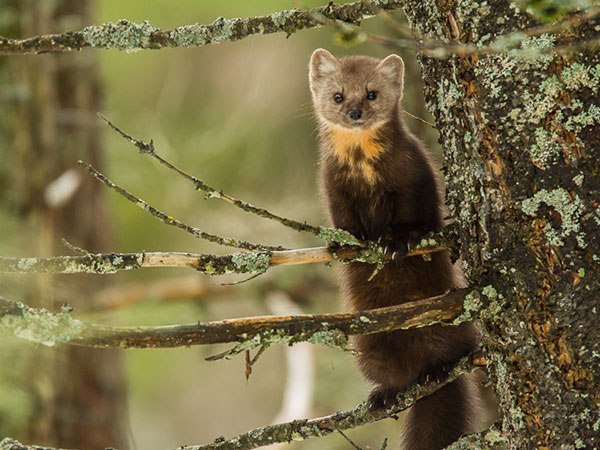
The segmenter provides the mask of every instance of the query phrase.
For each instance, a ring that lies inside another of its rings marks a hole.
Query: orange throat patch
[[[328,126],[329,136],[333,155],[342,163],[348,166],[350,176],[363,178],[368,184],[372,185],[376,183],[379,177],[373,166],[373,164],[384,150],[380,142],[376,141],[377,133],[380,127],[374,127],[364,130],[349,130],[333,126]],[[354,155],[357,150],[363,156],[357,159]]]

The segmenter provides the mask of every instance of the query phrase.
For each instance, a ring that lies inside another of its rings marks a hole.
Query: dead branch
[[[230,238],[225,238],[205,232],[195,227],[186,224],[172,217],[152,206],[143,200],[133,195],[123,188],[114,183],[90,164],[81,160],[77,163],[85,169],[95,178],[102,183],[142,209],[165,224],[179,228],[189,233],[198,238],[222,245],[250,250],[258,249],[266,251],[273,250],[285,250],[280,246],[269,246],[257,244],[253,244],[245,241],[241,241]]]
[[[140,154],[150,155],[160,163],[184,178],[193,184],[196,190],[205,192],[208,198],[218,198],[243,210],[264,218],[278,222],[285,226],[300,232],[308,232],[318,237],[322,236],[324,227],[319,227],[311,225],[282,217],[272,213],[265,209],[257,207],[245,201],[237,199],[232,196],[210,186],[196,177],[188,174],[184,171],[163,158],[158,154],[154,146],[153,139],[148,143],[133,137],[123,131],[102,114],[98,114],[100,118],[104,121],[115,131],[134,146],[137,147]]]
[[[123,19],[116,23],[108,23],[86,27],[82,30],[56,34],[37,36],[22,40],[0,37],[0,54],[20,54],[77,51],[90,47],[125,50],[159,49],[167,47],[198,47],[224,41],[236,41],[255,34],[267,34],[285,32],[288,36],[296,31],[324,26],[320,17],[325,17],[330,20],[358,24],[365,18],[375,15],[378,11],[398,9],[403,5],[403,1],[395,0],[363,0],[337,6],[332,2],[326,6],[304,10],[294,9],[257,17],[226,19],[219,17],[212,24],[206,25],[197,24],[181,26],[171,30],[163,30],[155,27],[146,21],[140,25]]]
[[[103,253],[72,256],[38,257],[17,258],[0,256],[0,272],[9,273],[56,273],[67,274],[82,273],[107,274],[144,268],[162,268],[167,267],[190,268],[208,275],[222,275],[232,273],[261,273],[274,266],[304,264],[335,261],[351,262],[357,261],[375,264],[383,263],[392,257],[379,246],[366,248],[354,247],[344,247],[337,249],[322,246],[311,248],[279,251],[253,252],[244,252],[218,256],[214,255],[177,252]],[[427,256],[427,254],[448,249],[437,245],[432,246],[410,251],[405,257]]]
[[[279,442],[289,442],[293,440],[304,440],[314,437],[322,437],[333,433],[339,430],[346,430],[392,417],[409,408],[419,399],[429,395],[445,385],[455,380],[460,376],[476,370],[478,366],[472,363],[471,359],[468,355],[450,368],[447,376],[440,380],[430,380],[410,385],[398,394],[395,405],[386,410],[370,411],[366,408],[366,403],[361,403],[351,410],[337,412],[331,415],[313,419],[301,419],[275,425],[265,426],[252,430],[228,440],[222,437],[218,438],[212,443],[204,445],[180,446],[176,450],[248,450]],[[2,450],[55,450],[55,449],[27,446],[9,438],[5,438],[0,444]]]
[[[276,343],[291,344],[304,341],[323,344],[330,347],[345,348],[348,335],[366,334],[412,328],[444,322],[471,320],[480,308],[481,302],[476,302],[477,307],[473,307],[474,299],[482,298],[476,289],[458,289],[436,297],[393,306],[351,313],[327,314],[311,314],[292,316],[268,316],[233,319],[183,325],[148,327],[126,327],[98,325],[72,318],[67,307],[60,313],[53,313],[41,308],[34,308],[0,297],[0,328],[24,339],[50,346],[61,343],[90,347],[109,348],[167,348],[233,342],[238,343],[234,349],[220,356],[225,357],[258,347],[267,347]],[[470,300],[468,308],[463,308],[462,302],[466,297]]]

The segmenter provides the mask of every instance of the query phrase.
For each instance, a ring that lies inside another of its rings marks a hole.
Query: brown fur
[[[360,238],[382,241],[393,250],[404,251],[410,239],[441,227],[443,205],[438,181],[427,153],[420,142],[407,130],[401,119],[400,103],[403,86],[403,62],[395,54],[382,61],[366,57],[335,58],[325,50],[316,50],[311,60],[310,83],[315,110],[320,123],[321,161],[321,180],[333,226],[345,229]],[[445,369],[478,347],[478,332],[470,323],[455,327],[434,326],[405,331],[359,336],[354,342],[360,353],[358,360],[361,371],[375,386],[369,397],[370,408],[380,408],[390,403],[397,392],[411,383],[428,376],[439,377],[445,375]],[[369,282],[374,266],[356,262],[343,267],[342,292],[353,311],[392,305],[438,295],[458,283],[448,254],[434,252],[429,262],[418,256],[390,262]],[[407,417],[404,443],[408,450],[432,450],[444,448],[465,432],[473,430],[474,404],[477,389],[473,377],[463,377],[417,403]],[[348,112],[360,110],[362,114],[360,120],[351,119]],[[338,104],[332,100],[337,92],[343,94],[344,101]],[[369,90],[378,93],[375,100],[366,99]]]

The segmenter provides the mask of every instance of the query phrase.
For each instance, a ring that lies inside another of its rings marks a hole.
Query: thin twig
[[[401,8],[404,2],[400,0],[362,0],[340,5],[331,2],[326,6],[304,10],[294,9],[257,17],[225,19],[220,17],[208,25],[195,24],[181,26],[171,30],[163,30],[155,27],[146,21],[139,25],[122,19],[117,24],[111,23],[89,26],[79,31],[70,31],[65,33],[37,36],[22,40],[0,37],[0,54],[20,54],[75,51],[91,47],[125,50],[160,49],[167,47],[198,47],[224,41],[236,41],[255,34],[267,34],[283,32],[289,36],[296,31],[324,26],[322,22],[314,18],[314,14],[320,14],[331,20],[359,24],[362,19],[374,16],[381,10],[391,10]]]
[[[91,253],[84,249],[73,244],[72,244],[64,238],[61,238],[61,243],[67,248],[71,250],[75,253],[77,253],[81,255],[91,255],[89,254]]]
[[[334,424],[334,429],[347,441],[351,444],[351,446],[355,448],[357,450],[363,450],[353,441],[340,429],[336,426]]]
[[[406,111],[403,111],[404,114],[423,123],[432,127],[432,128],[436,128],[437,127],[433,124],[425,120],[410,113]]]
[[[104,348],[168,348],[231,342],[237,342],[235,349],[222,355],[228,357],[240,352],[278,343],[290,344],[305,341],[342,349],[347,347],[347,336],[406,329],[439,323],[453,323],[459,320],[473,320],[478,311],[463,311],[462,301],[468,295],[473,302],[481,297],[476,289],[457,289],[436,297],[387,307],[351,313],[252,317],[182,325],[147,327],[131,327],[99,325],[74,319],[66,309],[57,314],[41,308],[34,308],[0,297],[0,328],[12,333],[21,338],[46,345],[53,345],[63,343],[80,346]]]
[[[355,238],[343,230],[338,230],[320,226],[318,227],[301,222],[276,215],[265,209],[257,207],[245,201],[237,199],[227,194],[208,185],[204,182],[196,177],[187,173],[163,158],[157,153],[152,140],[148,143],[133,137],[123,131],[102,114],[97,115],[126,140],[139,149],[140,154],[150,155],[162,164],[168,168],[192,183],[196,190],[205,192],[208,198],[218,198],[245,211],[269,220],[275,221],[287,227],[299,232],[307,232],[320,238],[341,244],[349,244],[349,240],[356,241],[351,243],[355,245],[367,246],[367,244]]]
[[[255,244],[245,241],[241,241],[230,238],[225,238],[205,232],[195,227],[186,224],[153,207],[143,200],[133,195],[123,188],[114,183],[88,163],[80,160],[78,164],[85,169],[95,178],[118,193],[123,197],[158,219],[165,224],[179,228],[191,234],[196,237],[215,243],[226,246],[251,250],[262,250],[266,251],[279,250],[285,250],[280,246],[270,246]]]

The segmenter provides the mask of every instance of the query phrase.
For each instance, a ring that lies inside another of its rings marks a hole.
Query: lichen
[[[530,216],[536,215],[539,206],[543,203],[553,208],[561,217],[560,233],[549,223],[545,225],[545,233],[553,245],[561,246],[565,244],[562,239],[574,234],[576,238],[579,236],[583,237],[581,231],[580,219],[585,211],[585,206],[576,193],[572,201],[567,191],[563,188],[557,188],[551,191],[544,189],[540,190],[531,198],[526,199],[521,202],[521,207],[524,213]],[[581,237],[578,241],[578,245],[583,244]]]
[[[550,164],[556,162],[561,153],[561,146],[559,142],[558,137],[554,132],[551,136],[544,128],[539,127],[535,131],[536,143],[529,148],[529,154],[534,165],[543,170],[548,168]]]
[[[263,273],[270,267],[271,255],[267,253],[245,252],[232,254],[231,260],[235,267],[237,269],[241,272],[250,273]],[[210,272],[206,271],[204,272],[208,273]]]
[[[20,310],[21,314],[6,314],[0,318],[0,328],[12,333],[14,336],[47,346],[53,346],[58,343],[69,341],[79,336],[85,327],[84,323],[71,317],[68,311],[64,310],[60,313],[52,313],[42,308],[32,308],[20,302],[16,304]]]
[[[458,325],[466,321],[472,321],[477,318],[477,314],[481,309],[482,306],[480,297],[477,292],[469,292],[465,297],[463,301],[463,312],[457,317],[453,320],[453,325]]]
[[[439,109],[442,114],[449,114],[451,107],[455,105],[462,96],[462,92],[458,89],[457,85],[451,81],[447,79],[443,79],[438,82],[437,96]]]
[[[326,227],[319,227],[318,237],[325,240],[329,243],[334,243],[339,245],[356,246],[362,245],[360,241],[354,236],[348,232],[344,230],[336,228]]]
[[[345,352],[356,354],[357,351],[348,347],[348,338],[344,333],[336,329],[331,330],[319,331],[311,334],[306,341],[314,344],[317,343],[323,345],[327,347],[339,349]]]
[[[565,127],[568,131],[577,132],[588,126],[593,126],[600,123],[600,107],[595,104],[590,105],[587,110],[584,110],[581,104],[574,101],[571,106],[572,110],[579,107],[583,109],[577,114],[570,115],[565,123]]]
[[[597,89],[593,82],[593,78],[595,77],[595,73],[592,73],[592,68],[578,62],[575,62],[561,70],[561,78],[567,89],[575,91],[580,89],[583,87],[587,87]]]
[[[510,50],[509,54],[522,62],[529,68],[546,69],[548,66],[555,58],[555,53],[547,50],[554,47],[555,35],[543,34],[538,36],[527,37],[521,41],[521,48]]]
[[[148,47],[151,34],[158,30],[147,21],[137,24],[121,18],[116,24],[111,22],[99,25],[85,27],[82,31],[83,39],[93,47],[101,47],[109,49],[116,49],[130,51],[140,50]]]

